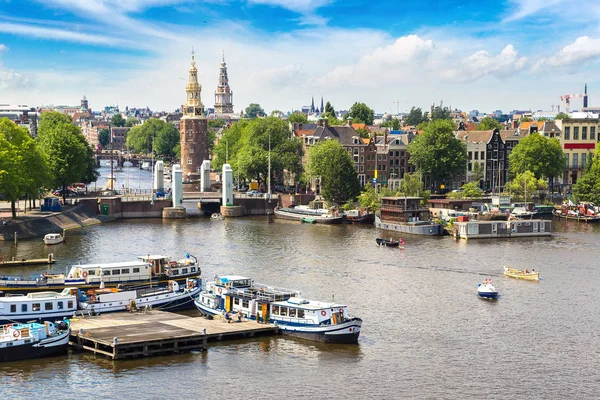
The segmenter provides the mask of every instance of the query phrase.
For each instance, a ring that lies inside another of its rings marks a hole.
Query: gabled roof
[[[314,134],[315,130],[316,129],[304,129],[300,130],[294,131],[295,136],[298,137],[311,136]]]
[[[464,142],[477,143],[488,143],[490,140],[494,131],[492,130],[477,130],[473,131],[457,131],[456,138]]]
[[[560,128],[558,127],[554,121],[545,121],[543,125],[540,129],[541,132],[552,132],[550,131],[558,132],[562,132]]]
[[[515,130],[502,130],[500,131],[500,135],[503,141],[512,140],[517,140],[517,141],[526,136],[530,133],[526,132],[523,132],[523,130],[519,129]]]
[[[318,126],[314,132],[314,136],[318,137],[320,140],[323,139],[329,138],[337,140],[344,146],[361,145],[365,145],[360,139],[358,134],[355,129],[350,126]],[[354,137],[359,137],[358,144],[354,143]]]

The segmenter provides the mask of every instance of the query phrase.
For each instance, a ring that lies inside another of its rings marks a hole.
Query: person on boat
[[[237,316],[238,320],[238,322],[241,322],[242,320],[242,314],[241,310],[238,310]]]
[[[225,315],[225,319],[229,324],[231,321],[231,317],[228,311],[227,313],[226,311]]]
[[[529,271],[527,268],[525,271],[525,274],[528,274],[529,272]]]

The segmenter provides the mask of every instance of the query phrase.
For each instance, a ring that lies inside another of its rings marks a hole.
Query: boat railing
[[[307,319],[301,319],[288,317],[284,317],[277,315],[273,315],[273,319],[277,322],[286,322],[297,323],[307,325],[316,325],[315,321],[314,321]]]

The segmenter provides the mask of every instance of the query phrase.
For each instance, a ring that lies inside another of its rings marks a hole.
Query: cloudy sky
[[[85,94],[94,110],[113,104],[172,111],[183,103],[192,45],[195,49],[204,105],[213,106],[221,53],[224,48],[236,111],[255,101],[268,111],[275,109],[286,111],[310,104],[311,96],[331,101],[336,109],[346,109],[356,101],[364,101],[378,112],[405,111],[414,105],[428,108],[433,101],[464,110],[478,109],[484,111],[521,109],[546,110],[559,103],[559,95],[583,92],[584,82],[589,85],[590,105],[600,105],[600,77],[600,4],[597,0],[449,0],[412,1],[392,0],[108,0],[0,0],[0,103],[39,105],[77,104]],[[572,107],[580,107],[582,102],[575,100]]]

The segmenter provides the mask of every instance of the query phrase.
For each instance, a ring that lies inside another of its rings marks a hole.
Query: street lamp
[[[268,158],[268,194],[269,202],[271,202],[271,134],[269,131],[269,142],[268,151],[269,149]]]

